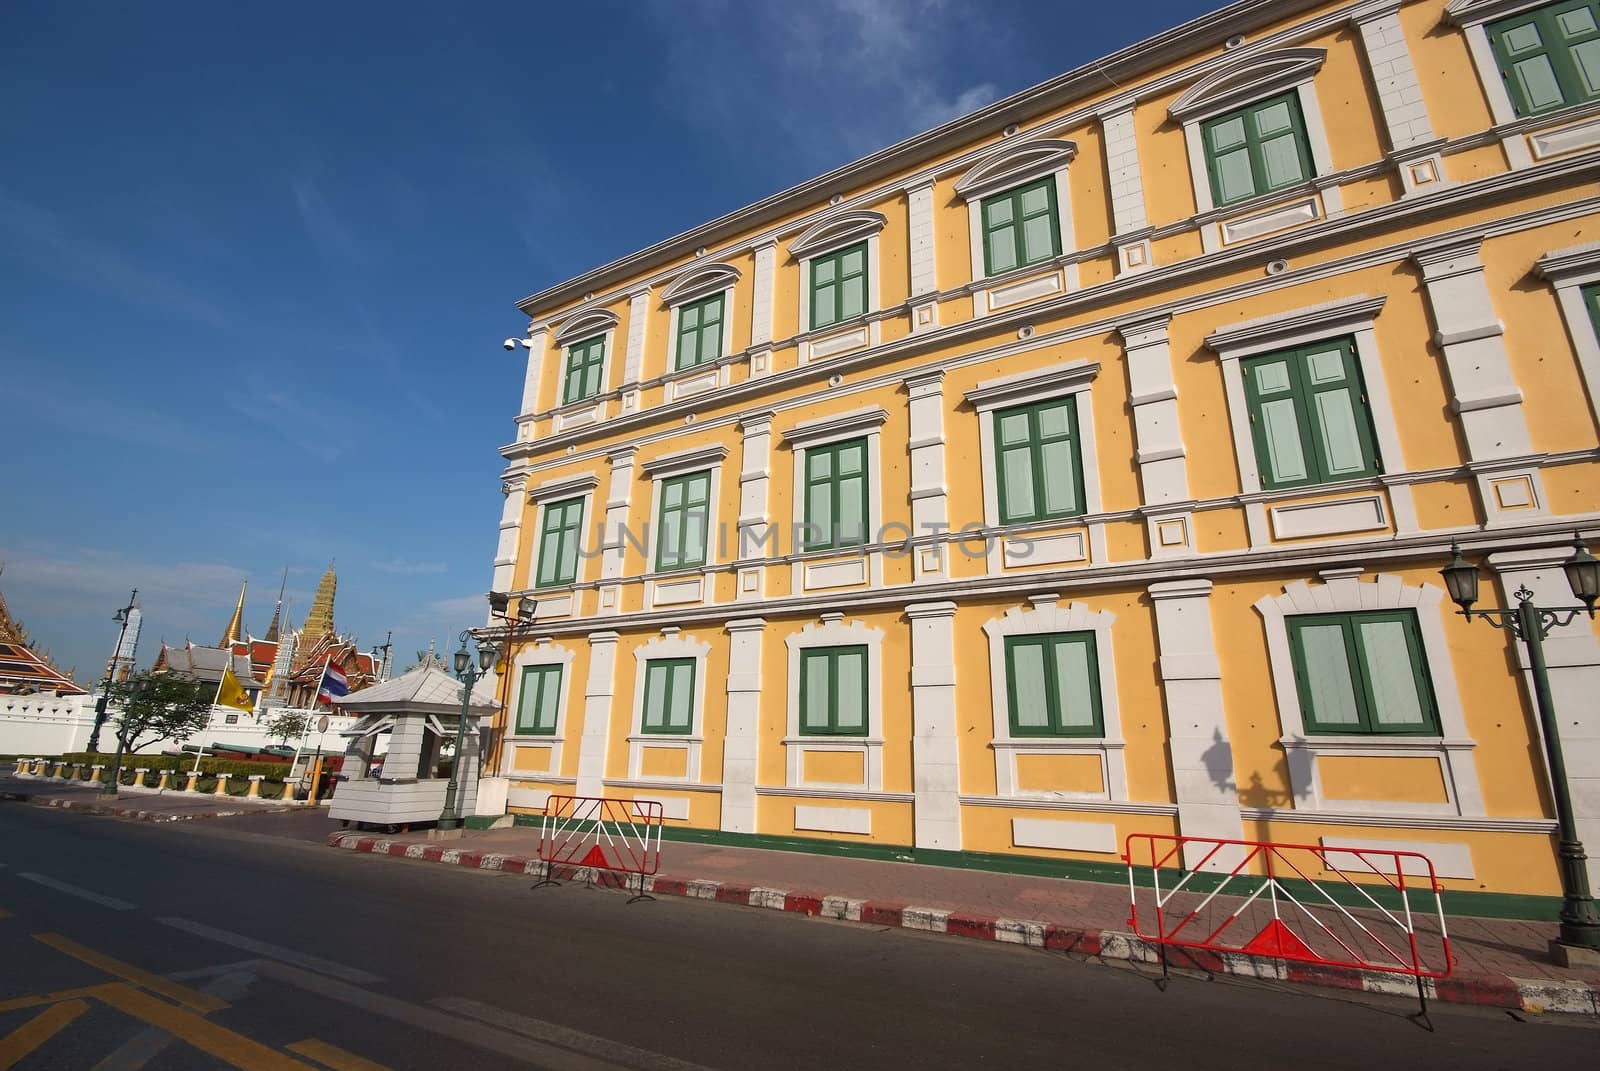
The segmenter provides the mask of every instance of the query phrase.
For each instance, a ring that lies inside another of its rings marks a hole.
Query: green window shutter
[[[1600,283],[1584,286],[1581,291],[1590,320],[1598,341],[1600,341]]]
[[[1091,631],[1014,636],[1006,638],[1005,647],[1009,724],[1013,737],[1095,737],[1104,735],[1102,702],[1095,635]]]
[[[705,564],[708,539],[710,472],[704,471],[662,481],[660,512],[657,539],[657,569],[662,571],[700,567]]]
[[[803,649],[800,658],[800,731],[802,735],[866,736],[869,727],[868,648],[863,645]]]
[[[997,275],[1018,267],[1050,259],[1061,254],[1059,215],[1055,178],[1051,176],[985,199],[980,204],[986,275]]]
[[[646,666],[641,722],[642,732],[687,735],[692,731],[696,660],[692,658],[650,659]]]
[[[558,664],[525,667],[523,674],[516,719],[516,730],[519,735],[554,735],[556,731],[563,667]]]
[[[1517,115],[1533,115],[1600,97],[1600,7],[1592,0],[1571,0],[1518,14],[1489,24],[1486,28],[1498,67]]]
[[[1291,91],[1205,121],[1200,128],[1214,201],[1219,207],[1310,180],[1314,173],[1298,92]]]
[[[578,551],[584,501],[581,497],[545,505],[541,511],[540,535],[536,587],[558,586],[572,583],[576,581]]]
[[[586,399],[600,393],[605,351],[605,340],[603,335],[573,344],[568,348],[564,380],[563,403],[568,404]]]
[[[1437,708],[1414,610],[1330,614],[1294,615],[1288,622],[1293,667],[1306,733],[1439,735]]]
[[[863,438],[806,449],[804,458],[805,474],[804,499],[806,535],[803,549],[809,551],[865,545],[868,540],[869,496],[867,465],[867,440]]]
[[[868,243],[862,242],[839,251],[812,258],[810,262],[811,286],[811,327],[818,328],[858,317],[867,310],[867,277]]]
[[[725,295],[720,293],[679,308],[676,368],[681,370],[714,360],[722,356]]]
[[[1243,360],[1241,369],[1258,468],[1263,488],[1272,489],[1332,482],[1370,476],[1381,470],[1371,418],[1351,338],[1325,341]]]
[[[999,411],[994,418],[997,482],[1001,522],[1006,524],[1075,516],[1085,512],[1081,450],[1075,396]]]

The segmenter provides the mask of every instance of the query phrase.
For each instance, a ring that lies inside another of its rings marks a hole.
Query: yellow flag
[[[224,673],[217,699],[217,704],[231,707],[245,711],[252,711],[253,703],[248,693],[243,687],[231,668],[227,668]]]

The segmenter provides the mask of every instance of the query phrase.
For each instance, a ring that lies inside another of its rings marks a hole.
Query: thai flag
[[[317,696],[318,701],[331,703],[333,699],[347,695],[349,691],[347,676],[338,668],[329,663],[326,668],[322,683]]]

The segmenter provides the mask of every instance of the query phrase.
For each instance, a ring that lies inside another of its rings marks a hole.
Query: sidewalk
[[[1128,932],[1129,890],[1126,884],[1025,876],[943,867],[668,840],[663,846],[661,872],[644,887],[656,895],[673,895],[1046,948],[1083,956],[1155,962],[1155,950]],[[1600,972],[1562,969],[1547,961],[1546,944],[1556,933],[1555,923],[1449,916],[1448,923],[1457,966],[1450,978],[1428,982],[1431,999],[1525,1010],[1600,1016]],[[349,832],[332,833],[327,843],[343,849],[543,876],[543,864],[537,860],[538,831],[524,827],[468,832],[458,841],[429,841],[420,835],[385,837]],[[1341,988],[1410,995],[1416,990],[1413,978],[1379,972],[1344,970],[1228,954],[1173,952],[1169,958],[1175,966]]]
[[[0,798],[26,801],[33,804],[146,821],[168,822],[296,809],[302,805],[279,801],[122,786],[117,796],[109,798],[101,795],[97,784],[64,782],[48,777],[0,777]]]

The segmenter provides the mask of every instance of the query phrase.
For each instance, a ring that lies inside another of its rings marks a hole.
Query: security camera
[[[514,351],[518,343],[518,340],[514,338],[508,338],[504,340],[503,345],[504,349],[508,351]]]

